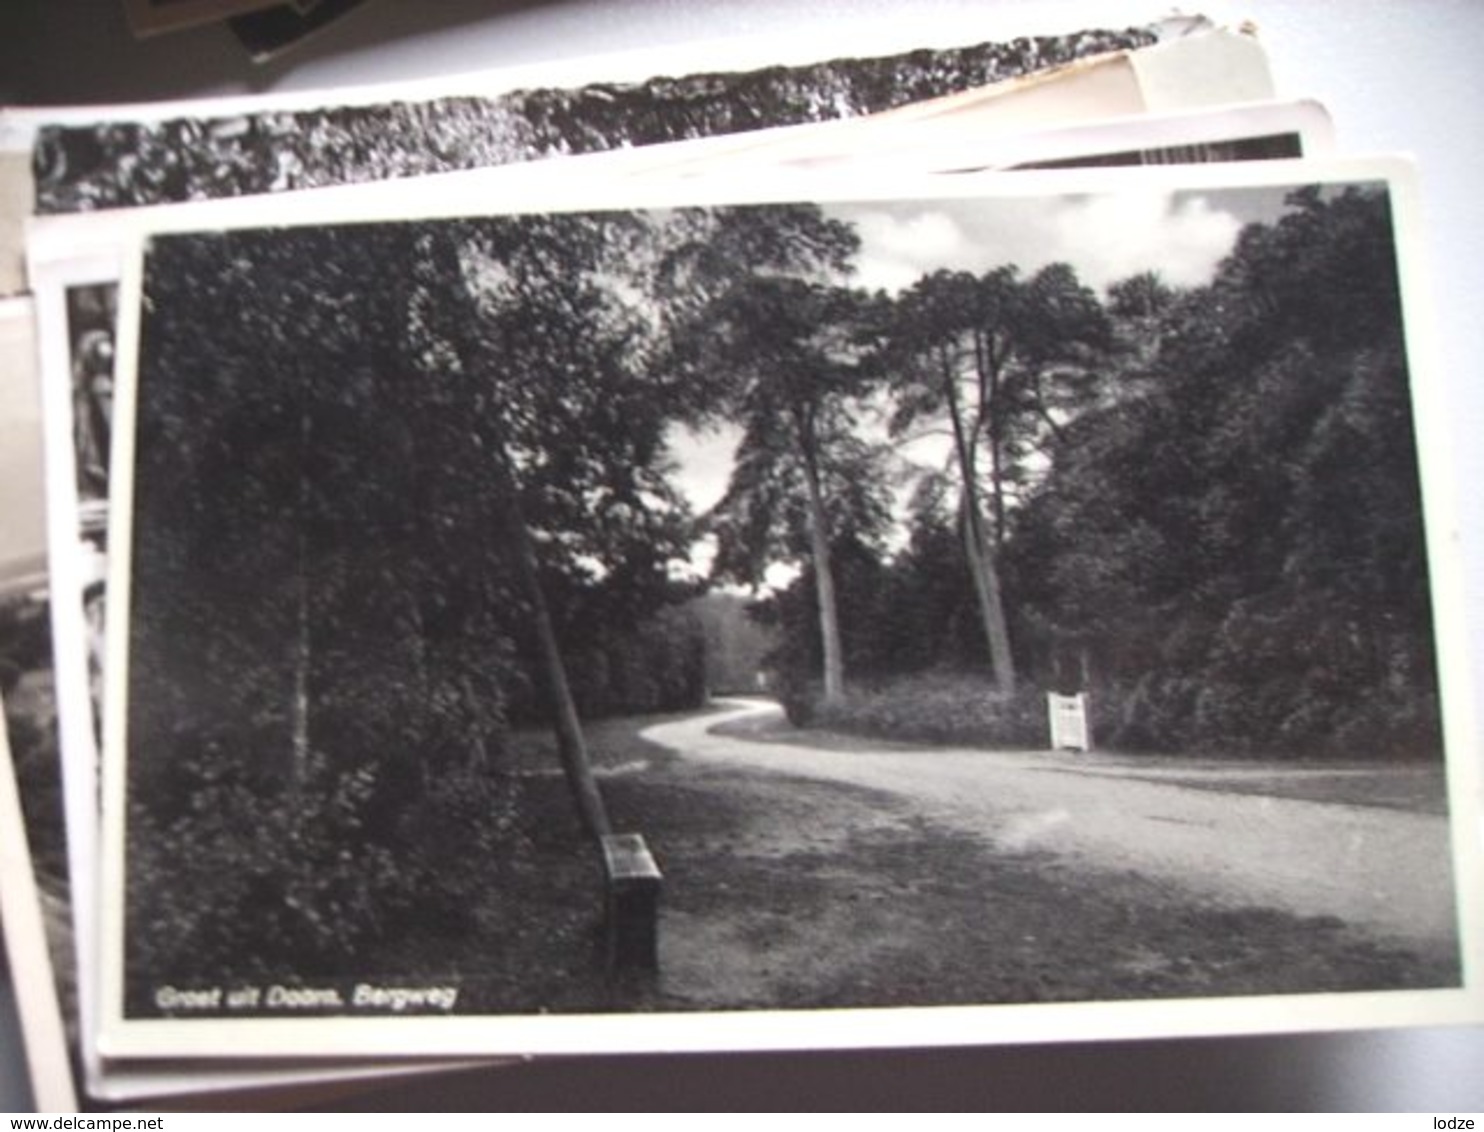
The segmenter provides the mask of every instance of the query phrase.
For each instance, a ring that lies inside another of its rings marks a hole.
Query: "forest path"
[[[1235,907],[1269,907],[1305,916],[1334,916],[1387,942],[1429,949],[1453,946],[1456,930],[1448,820],[1442,815],[1375,806],[1295,799],[1253,792],[1252,773],[1270,781],[1285,772],[1266,764],[1259,772],[1165,759],[1149,768],[1107,756],[1040,751],[992,751],[961,748],[907,748],[861,740],[844,750],[810,744],[808,733],[757,727],[754,737],[735,733],[737,723],[762,724],[781,712],[772,702],[736,700],[727,712],[650,726],[642,736],[699,763],[851,785],[886,792],[907,802],[923,818],[979,840],[1000,853],[1047,852],[1085,869],[1127,869],[1200,898]]]

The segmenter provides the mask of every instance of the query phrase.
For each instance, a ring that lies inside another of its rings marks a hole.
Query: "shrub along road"
[[[653,725],[642,736],[695,764],[837,783],[892,795],[913,817],[977,841],[1000,855],[1050,855],[1077,873],[1130,872],[1202,904],[1233,909],[1260,907],[1300,916],[1336,918],[1379,943],[1437,956],[1454,950],[1455,932],[1448,822],[1442,814],[1406,808],[1284,796],[1323,793],[1304,784],[1335,772],[1249,763],[1228,767],[1166,759],[1147,764],[1105,755],[915,748],[851,739],[822,745],[776,724],[778,709],[770,703],[736,701],[730,712]],[[1428,775],[1426,769],[1385,767],[1353,772],[1369,779]]]

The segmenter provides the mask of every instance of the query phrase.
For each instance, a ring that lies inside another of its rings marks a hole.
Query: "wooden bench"
[[[658,913],[662,875],[642,836],[636,833],[604,835],[601,839],[605,884],[604,958],[607,971],[612,974],[635,969],[651,972],[658,971]]]

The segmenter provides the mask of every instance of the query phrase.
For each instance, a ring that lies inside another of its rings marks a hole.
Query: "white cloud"
[[[980,272],[1011,262],[1028,275],[1052,262],[1069,262],[1084,282],[1100,291],[1109,284],[1142,271],[1156,270],[1171,284],[1189,286],[1207,282],[1220,260],[1229,252],[1245,218],[1209,194],[1173,194],[1144,192],[1036,198],[876,203],[837,208],[838,214],[854,223],[862,238],[858,284],[896,292],[928,272],[942,268]]]
[[[1230,250],[1243,223],[1233,213],[1215,208],[1204,196],[1177,197],[1144,193],[1088,197],[1064,207],[1054,221],[1053,242],[1064,249],[1063,257],[1073,263],[1083,281],[1101,290],[1111,283],[1143,271],[1157,271],[1170,285],[1193,286],[1208,282],[1218,263]]]
[[[667,446],[680,471],[676,483],[696,514],[702,514],[717,504],[726,492],[741,431],[734,425],[721,425],[701,431],[675,424],[667,434]]]
[[[862,251],[854,283],[872,289],[881,288],[893,293],[910,285],[927,271],[953,261],[957,253],[967,246],[965,235],[953,218],[944,211],[924,211],[910,216],[899,216],[885,210],[873,210],[860,214],[857,224],[862,240]]]

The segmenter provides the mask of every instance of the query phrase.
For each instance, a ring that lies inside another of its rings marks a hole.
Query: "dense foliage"
[[[840,726],[897,718],[885,731],[906,736],[941,730],[1006,742],[1026,714],[1015,696],[998,722],[975,724],[983,704],[962,708],[963,726],[951,724],[919,674],[984,670],[988,639],[975,625],[976,593],[968,484],[984,495],[1016,661],[1038,690],[1090,691],[1099,742],[1136,749],[1433,756],[1440,745],[1420,499],[1388,198],[1381,189],[1295,191],[1277,222],[1248,225],[1209,285],[1179,292],[1149,274],[1124,280],[1099,299],[1059,267],[1055,285],[1066,296],[1039,315],[1020,298],[1013,266],[973,277],[928,276],[895,301],[899,329],[881,351],[898,390],[898,419],[977,406],[981,416],[960,429],[987,457],[923,488],[904,547],[888,560],[861,555],[840,584],[842,620],[856,629],[846,657],[873,703],[830,716]],[[809,594],[802,580],[770,603],[790,642],[780,657],[795,714],[812,717],[817,648],[807,635]],[[1007,359],[998,387],[983,381],[996,355]],[[950,401],[956,381],[969,387],[959,406]],[[1023,319],[1009,336],[1007,309]],[[1008,346],[1028,343],[1018,365]]]
[[[672,605],[692,595],[667,576],[692,527],[667,475],[662,436],[668,416],[644,360],[655,347],[627,250],[646,222],[632,215],[243,232],[159,239],[151,249],[141,368],[135,522],[150,535],[136,543],[131,651],[131,914],[139,969],[198,971],[258,968],[295,959],[300,971],[344,957],[400,922],[442,916],[459,907],[509,821],[516,792],[501,757],[512,721],[558,716],[572,701],[592,714],[696,706],[704,696],[700,625]]]
[[[750,603],[742,595],[714,592],[697,599],[688,607],[700,623],[704,641],[705,682],[708,692],[721,695],[755,693],[766,686],[768,665],[779,644],[779,637],[750,614]]]

